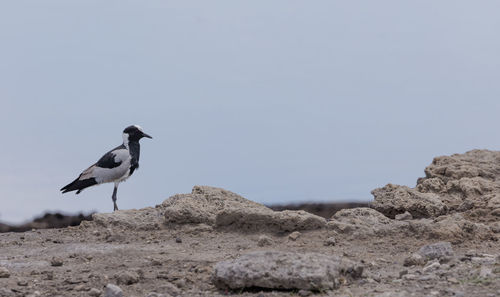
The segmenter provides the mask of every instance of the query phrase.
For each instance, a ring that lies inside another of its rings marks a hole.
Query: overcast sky
[[[123,209],[153,206],[175,193],[188,193],[195,184],[223,187],[261,203],[308,201],[371,200],[370,190],[390,182],[413,186],[433,157],[478,148],[498,149],[500,145],[500,2],[496,1],[230,1],[27,1],[1,1],[0,8],[0,119],[1,128],[0,221],[21,222],[45,211],[112,211],[112,183],[87,189],[77,196],[72,193],[62,195],[59,190],[110,149],[120,144],[122,129],[131,124],[140,124],[154,139],[142,139],[141,168],[118,190],[118,205]]]

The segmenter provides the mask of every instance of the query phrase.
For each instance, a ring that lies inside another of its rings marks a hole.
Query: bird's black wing
[[[97,161],[96,166],[103,168],[107,168],[109,169],[119,167],[122,162],[123,161],[116,162],[115,159],[116,153],[115,155],[114,151],[122,149],[126,149],[126,148],[123,144],[119,146],[108,152],[104,155]]]

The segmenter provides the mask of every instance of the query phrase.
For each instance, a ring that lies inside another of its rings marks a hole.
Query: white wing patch
[[[129,172],[131,159],[129,152],[125,149],[121,149],[111,152],[115,155],[113,160],[117,163],[121,163],[118,167],[112,168],[102,168],[94,165],[83,171],[79,179],[82,180],[90,178],[94,178],[98,184],[110,182],[121,181],[125,180],[129,176]]]

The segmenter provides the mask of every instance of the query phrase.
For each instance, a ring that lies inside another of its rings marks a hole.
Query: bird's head
[[[133,125],[124,129],[123,134],[123,139],[125,143],[127,143],[131,141],[138,141],[142,138],[144,137],[148,138],[152,138],[152,137],[145,133],[143,131],[141,127],[137,125]]]

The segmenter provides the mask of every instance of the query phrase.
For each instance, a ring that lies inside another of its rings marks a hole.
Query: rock
[[[334,215],[327,224],[327,228],[331,229],[339,233],[344,234],[371,236],[375,235],[380,236],[385,236],[395,234],[400,234],[406,223],[395,221],[388,218],[381,213],[371,208],[353,208],[351,209],[343,209],[334,214]]]
[[[323,228],[326,224],[326,220],[323,218],[304,211],[273,211],[269,209],[264,210],[248,209],[226,209],[217,214],[216,221],[216,227],[222,229],[230,231],[249,232],[289,232],[296,231],[311,230]]]
[[[1,288],[0,286],[0,297],[13,297],[17,295],[11,290],[6,288]]]
[[[10,273],[8,269],[4,267],[0,267],[0,278],[8,278],[10,277]]]
[[[271,210],[264,206],[244,198],[232,192],[219,188],[204,186],[194,186],[192,190],[191,194],[177,194],[164,201],[161,206],[164,210],[164,215],[166,223],[184,224],[203,223],[211,226],[215,225],[216,217],[219,212],[231,208],[249,208],[256,211]]]
[[[89,296],[93,297],[97,297],[101,296],[102,292],[102,291],[96,288],[91,288],[89,291]]]
[[[400,271],[399,274],[399,278],[401,278],[405,275],[408,274],[408,270],[405,269],[405,270]]]
[[[490,255],[485,256],[479,255],[477,256],[471,257],[470,260],[472,263],[479,264],[494,265],[496,261],[494,256]]]
[[[77,291],[87,291],[87,287],[86,289],[85,285],[78,285],[74,287],[74,290]]]
[[[273,244],[273,240],[268,236],[264,235],[260,235],[258,239],[257,244],[260,247],[269,246]]]
[[[120,287],[117,286],[112,284],[108,284],[105,286],[104,293],[104,297],[124,297],[124,296],[123,292]]]
[[[18,280],[17,285],[20,286],[27,286],[28,284],[29,283],[25,280]]]
[[[115,278],[118,284],[130,285],[139,282],[140,277],[138,273],[133,271],[123,271],[125,272],[121,272],[115,275]]]
[[[387,292],[376,294],[376,297],[403,297],[410,296],[410,294],[408,292],[404,291],[402,292]]]
[[[453,284],[459,284],[459,282],[457,278],[453,277],[450,277],[446,280],[449,280],[447,281]]]
[[[417,275],[413,274],[405,274],[404,276],[403,274],[403,279],[406,280],[413,280],[417,279]]]
[[[166,297],[171,296],[180,296],[181,294],[181,290],[175,285],[169,282],[162,282],[162,286],[157,289],[156,291],[166,296]]]
[[[435,260],[437,261],[431,261],[428,263],[426,265],[423,269],[423,272],[429,272],[434,271],[440,268],[441,265],[440,265],[439,261]]]
[[[229,191],[223,189],[205,186],[195,186],[190,194],[178,194],[171,197],[163,202],[160,207],[164,213],[166,223],[173,224],[197,224],[201,223],[228,231],[249,232],[265,231],[270,232],[287,232],[316,229],[324,227],[326,223],[325,219],[315,215],[302,211],[274,211],[261,204],[249,200]]]
[[[421,247],[418,252],[421,256],[427,260],[432,260],[434,259],[443,260],[451,258],[454,254],[451,244],[452,243],[446,242],[440,242],[436,243],[427,245]]]
[[[492,236],[491,230],[486,225],[479,223],[475,223],[464,218],[462,214],[457,213],[450,215],[444,216],[437,218],[426,225],[427,231],[421,230],[421,233],[428,233],[429,238],[450,239],[448,240],[473,238],[484,239],[490,239]],[[424,225],[427,223],[421,222],[417,222],[412,226],[416,226],[420,223]]]
[[[334,237],[330,237],[326,239],[323,244],[325,245],[323,246],[335,246],[336,244],[336,239]]]
[[[298,296],[303,297],[311,296],[312,294],[313,293],[309,290],[302,290],[304,289],[300,290],[297,292]]]
[[[39,291],[35,291],[32,293],[25,296],[28,297],[37,297],[41,296],[41,293]]]
[[[435,217],[448,213],[448,207],[443,203],[438,195],[433,193],[422,193],[408,187],[389,184],[384,187],[373,190],[372,193],[375,201],[370,205],[375,209],[390,218],[395,218],[395,215],[407,212],[411,214],[413,218],[420,218]]]
[[[147,294],[146,297],[170,297],[171,295],[166,294],[162,294],[154,292],[151,292]]]
[[[423,265],[425,264],[425,260],[424,257],[417,253],[413,253],[413,254],[406,258],[405,257],[404,263],[403,265],[407,267],[410,266],[416,266]]]
[[[176,243],[182,243],[182,239],[180,237],[176,237],[175,240]]]
[[[500,167],[497,162],[500,158],[500,152],[497,152],[485,150],[473,150],[463,154],[456,154],[449,156],[436,157],[429,166],[425,170],[426,178],[438,178],[446,184],[449,180],[458,180],[464,178],[482,177],[486,179],[494,180],[496,175],[500,172]]]
[[[96,213],[92,215],[93,223],[107,228],[112,227],[119,227],[136,230],[158,230],[163,223],[161,209],[149,207],[138,210],[134,209],[115,211],[112,213]]]
[[[61,258],[57,257],[53,257],[50,262],[51,266],[58,267],[63,265],[63,260]]]
[[[412,220],[413,218],[413,216],[407,211],[406,211],[402,214],[397,214],[395,217],[396,220]]]
[[[488,267],[483,265],[483,267],[482,265],[479,272],[479,276],[482,278],[489,278],[493,276],[493,272],[492,268]]]
[[[219,262],[215,265],[212,279],[214,284],[219,288],[226,288],[235,289],[256,287],[274,289],[288,289],[319,290],[334,289],[339,285],[341,277],[360,278],[364,267],[352,261],[329,255],[325,255],[316,253],[305,253],[270,251],[264,252],[260,251],[244,255],[236,259]]]
[[[290,235],[289,233],[288,239],[294,241],[295,241],[300,237],[301,233],[297,231],[294,232],[293,231]]]

